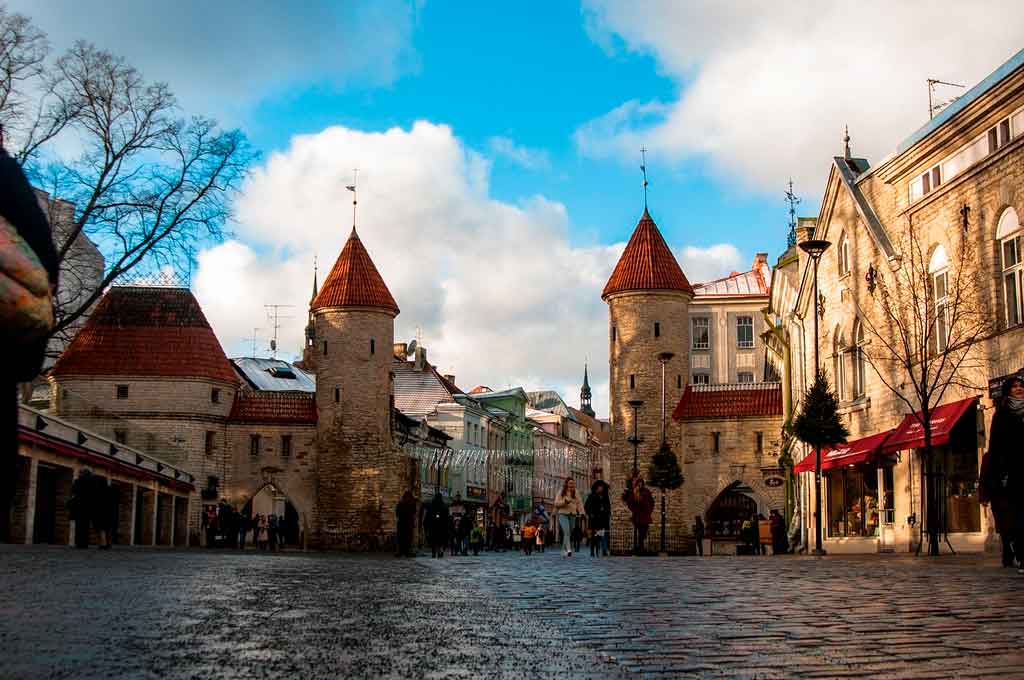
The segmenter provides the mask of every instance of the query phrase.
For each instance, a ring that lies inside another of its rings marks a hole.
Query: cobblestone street
[[[839,677],[1024,678],[1024,578],[979,555],[932,559],[892,556],[808,558],[592,559],[585,553],[566,560],[556,552],[529,557],[507,554],[465,558],[401,560],[333,555],[141,550],[89,551],[1,546],[0,647],[5,652],[0,672],[4,678],[493,677]]]

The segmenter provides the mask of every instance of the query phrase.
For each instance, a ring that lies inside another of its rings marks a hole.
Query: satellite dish
[[[408,343],[406,352],[406,356],[410,356],[414,355],[417,348],[417,341],[414,339]]]

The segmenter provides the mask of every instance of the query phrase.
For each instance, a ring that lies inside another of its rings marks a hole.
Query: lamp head
[[[630,400],[626,403],[632,407],[634,408],[638,408],[643,405],[644,402],[641,400]]]
[[[671,360],[675,355],[674,353],[670,352],[662,352],[658,354],[657,353],[657,357],[660,362],[665,363]]]
[[[810,239],[799,244],[799,247],[814,259],[820,258],[823,253],[831,244],[829,241],[825,240]]]

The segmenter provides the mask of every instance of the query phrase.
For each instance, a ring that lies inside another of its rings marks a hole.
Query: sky
[[[786,183],[792,178],[801,215],[816,215],[832,155],[842,154],[843,127],[849,126],[853,153],[875,164],[928,119],[927,77],[973,85],[1024,46],[1024,4],[1002,0],[850,3],[837,0],[779,3],[594,0],[551,3],[453,3],[428,0],[331,3],[182,2],[9,0],[8,9],[29,15],[48,34],[56,54],[80,38],[127,58],[146,78],[168,82],[186,113],[208,115],[244,131],[261,154],[237,200],[229,239],[202,247],[191,284],[229,357],[249,354],[253,334],[262,355],[273,332],[264,305],[282,304],[279,357],[298,356],[316,257],[322,282],[351,228],[351,195],[344,188],[359,167],[358,231],[402,311],[396,320],[395,341],[421,337],[430,360],[467,390],[474,385],[558,389],[570,404],[577,404],[584,361],[589,361],[596,411],[607,414],[607,311],[599,294],[643,209],[640,148],[647,148],[650,211],[692,283],[748,269],[755,253],[766,251],[773,262],[784,247],[787,229]]]

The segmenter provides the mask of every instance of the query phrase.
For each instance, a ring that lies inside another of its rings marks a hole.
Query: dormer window
[[[295,380],[296,376],[292,367],[290,366],[275,366],[267,369],[272,377],[289,380]]]

